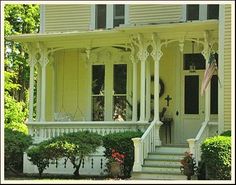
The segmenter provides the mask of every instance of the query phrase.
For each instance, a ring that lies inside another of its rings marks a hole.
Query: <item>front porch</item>
[[[34,35],[13,36],[9,38],[23,43],[29,55],[30,73],[29,119],[27,123],[30,135],[38,142],[66,133],[87,130],[104,135],[111,133],[129,130],[140,130],[144,132],[142,138],[133,138],[135,149],[135,162],[133,172],[139,172],[143,170],[144,160],[150,152],[155,152],[157,147],[167,143],[178,144],[188,144],[188,148],[199,161],[200,144],[205,138],[215,133],[217,129],[217,113],[211,114],[211,88],[208,87],[204,96],[200,96],[199,91],[204,69],[208,64],[210,52],[218,52],[218,22],[210,20],[181,23],[121,27],[110,30],[66,33],[49,33]],[[193,69],[184,58],[184,54],[202,54],[204,61],[204,67]],[[171,132],[166,132],[162,117],[173,121],[170,125]],[[195,100],[190,103],[192,92],[195,92]],[[166,107],[164,116],[159,113]],[[160,84],[160,78],[165,85]],[[37,75],[33,76],[35,69]],[[189,98],[184,98],[187,93]],[[194,42],[196,48],[192,48]],[[99,155],[103,152],[101,148]],[[194,82],[195,86],[191,86]]]

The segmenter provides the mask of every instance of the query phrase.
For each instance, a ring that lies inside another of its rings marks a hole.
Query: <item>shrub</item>
[[[102,136],[98,135],[98,134],[87,131],[82,131],[84,132],[68,133],[61,136],[56,137],[40,143],[38,146],[33,147],[29,149],[27,153],[30,158],[29,160],[38,167],[39,175],[41,176],[43,172],[49,165],[51,159],[52,161],[56,160],[56,166],[57,164],[57,160],[65,157],[65,166],[68,159],[69,159],[75,169],[74,174],[75,176],[79,176],[79,170],[83,159],[88,155],[96,151],[98,147],[102,145]]]
[[[219,135],[223,136],[231,136],[231,130],[226,130],[228,131],[225,131]]]
[[[124,160],[124,178],[128,178],[131,176],[131,172],[133,167],[134,159],[134,148],[133,141],[130,139],[137,137],[141,137],[143,133],[140,131],[127,131],[125,132],[116,133],[105,135],[103,138],[103,145],[105,149],[104,154],[104,155],[107,159],[111,158],[112,154],[112,150],[118,151],[121,154],[125,155]],[[109,160],[107,164],[107,169],[109,172],[110,167],[109,164]]]
[[[203,162],[205,163],[207,171],[207,178],[216,180],[220,179],[221,180],[227,180],[231,179],[231,137],[221,136],[214,136],[216,137],[209,138],[205,140],[201,147],[202,152],[202,156],[201,157]]]
[[[5,133],[4,137],[5,141],[5,152],[4,156],[5,158],[5,171],[10,170],[15,173],[22,172],[23,156],[23,152],[32,144],[32,140],[31,136],[27,135],[24,133],[17,130],[13,130],[9,128],[5,128],[4,131]]]
[[[40,143],[37,145],[33,146],[27,150],[27,154],[29,158],[29,161],[33,162],[31,163],[37,166],[39,172],[39,176],[41,177],[44,170],[48,167],[49,167],[50,159],[50,151],[47,150],[46,147],[50,142],[50,140],[46,141],[44,141]]]

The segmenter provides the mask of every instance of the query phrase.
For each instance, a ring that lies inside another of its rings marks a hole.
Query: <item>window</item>
[[[187,5],[187,10],[186,8],[187,17],[186,15],[187,20],[199,20],[199,5]]]
[[[119,26],[120,24],[124,24],[125,16],[125,6],[123,5],[114,5],[113,8],[113,27]]]
[[[92,105],[93,109],[92,114],[92,120],[95,121],[103,121],[104,119],[104,98],[105,76],[105,66],[103,65],[93,65],[92,68]]]
[[[217,4],[208,4],[210,5],[202,4],[198,5],[196,4],[192,4],[190,5],[186,5],[185,4],[183,13],[184,12],[183,16],[184,20],[188,21],[199,20],[217,19],[219,19],[219,5]]]
[[[208,5],[207,8],[207,19],[219,19],[219,5]]]
[[[190,68],[194,66],[194,69],[199,70],[204,70],[205,68],[205,60],[202,54],[200,53],[193,53],[191,54],[184,54],[184,70],[190,70]]]
[[[96,19],[95,20],[95,28],[98,29],[102,28],[106,28],[106,5],[96,5],[95,14]]]
[[[187,114],[199,114],[199,76],[195,75],[196,76],[185,76],[185,81],[184,98],[184,103],[185,101],[184,109],[184,113]]]
[[[98,4],[96,5],[92,5],[91,12],[91,25],[90,29],[100,29],[113,28],[118,26],[121,24],[127,24],[128,22],[128,5],[118,4],[115,5],[111,4]]]

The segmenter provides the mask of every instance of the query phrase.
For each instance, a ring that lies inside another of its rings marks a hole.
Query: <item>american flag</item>
[[[205,71],[203,80],[201,86],[201,95],[203,95],[209,83],[210,82],[213,75],[216,70],[217,72],[217,65],[216,60],[214,56],[214,53],[211,53],[209,59],[209,64],[206,70]]]

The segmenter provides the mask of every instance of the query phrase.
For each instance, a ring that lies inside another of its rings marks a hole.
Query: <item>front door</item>
[[[201,126],[201,124],[204,120],[205,100],[205,96],[201,96],[200,92],[201,84],[204,74],[205,65],[205,61],[202,55],[200,54],[185,54],[184,57],[182,73],[181,77],[182,81],[181,90],[181,103],[182,101],[181,110],[181,143],[186,143],[186,140],[190,138],[195,138]]]

